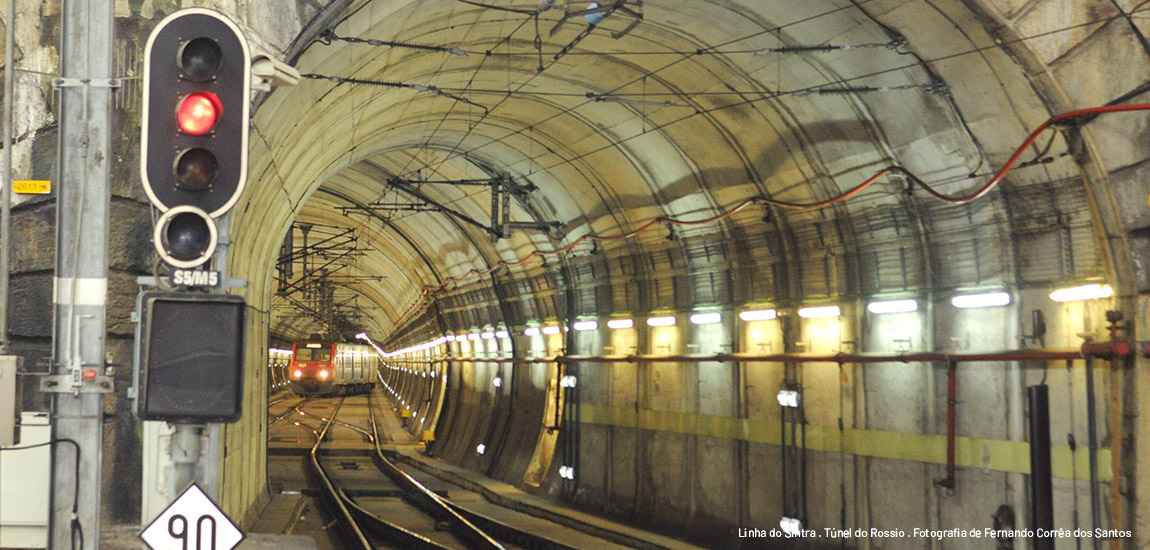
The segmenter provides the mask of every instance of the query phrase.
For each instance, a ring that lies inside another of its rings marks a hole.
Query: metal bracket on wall
[[[510,237],[511,230],[528,230],[547,231],[561,229],[564,224],[560,222],[510,222],[510,201],[513,196],[522,200],[531,192],[538,190],[535,185],[517,185],[510,176],[505,174],[491,179],[470,179],[437,181],[427,180],[409,180],[391,177],[387,182],[388,187],[403,193],[418,202],[377,202],[364,206],[337,207],[345,215],[350,211],[430,211],[439,212],[480,229],[489,235],[493,242]],[[486,224],[433,199],[417,187],[426,184],[461,186],[481,186],[490,188],[491,198],[490,224]]]
[[[80,370],[74,374],[48,375],[40,378],[40,391],[47,393],[103,393],[107,394],[114,393],[114,382],[112,377],[103,375],[87,380],[82,379]]]
[[[88,86],[97,87],[106,87],[116,89],[122,87],[122,80],[118,78],[100,78],[90,79],[57,77],[52,80],[52,87],[58,88]]]

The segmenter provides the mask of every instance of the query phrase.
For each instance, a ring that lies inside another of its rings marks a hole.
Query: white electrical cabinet
[[[21,417],[21,444],[16,448],[9,448],[0,453],[0,548],[47,548],[50,486],[50,450],[48,444],[30,448],[22,448],[49,442],[51,434],[48,413],[24,412]]]
[[[22,358],[17,356],[0,356],[0,447],[10,446],[15,444],[19,439],[16,423],[18,415],[17,377]]]

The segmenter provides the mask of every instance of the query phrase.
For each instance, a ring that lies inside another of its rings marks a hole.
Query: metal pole
[[[1029,436],[1031,473],[1030,477],[1031,493],[1032,526],[1034,533],[1032,540],[1033,547],[1037,550],[1054,550],[1054,538],[1050,534],[1054,527],[1051,454],[1050,424],[1048,387],[1044,385],[1028,387],[1029,399]]]
[[[196,480],[196,469],[201,453],[201,438],[204,429],[203,425],[176,424],[170,440],[170,455],[173,464],[170,489],[170,494],[173,501]]]
[[[60,134],[58,171],[56,269],[54,284],[55,323],[52,364],[53,376],[45,377],[40,387],[52,393],[53,439],[73,441],[75,445],[53,447],[49,548],[99,549],[100,532],[103,393],[111,389],[111,382],[104,376],[105,356],[107,273],[107,242],[110,195],[109,175],[113,46],[113,2],[102,0],[64,0],[62,8],[61,75],[55,82],[60,94]]]
[[[9,353],[10,347],[8,335],[8,315],[9,277],[11,250],[10,245],[11,223],[11,195],[13,191],[12,165],[13,129],[12,118],[15,74],[14,67],[14,54],[15,0],[8,0],[5,40],[5,77],[3,96],[4,107],[2,128],[3,134],[3,149],[2,182],[3,188],[0,192],[0,356]]]
[[[1086,385],[1088,436],[1089,477],[1090,485],[1089,489],[1092,523],[1092,528],[1097,529],[1101,528],[1101,512],[1098,491],[1098,468],[1097,453],[1098,445],[1096,425],[1096,415],[1095,394],[1093,370],[1093,362],[1091,357],[1087,357],[1085,361],[1086,371],[1085,370]],[[1097,538],[1091,538],[1092,544],[1096,550],[1101,547],[1101,541]]]

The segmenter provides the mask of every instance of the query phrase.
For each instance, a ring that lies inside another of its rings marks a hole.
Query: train
[[[294,343],[292,347],[292,356],[286,372],[286,378],[291,390],[298,395],[315,396],[350,394],[371,391],[376,383],[380,366],[380,359],[373,348],[366,345],[309,340]]]

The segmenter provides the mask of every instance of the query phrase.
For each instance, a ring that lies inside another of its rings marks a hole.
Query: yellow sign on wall
[[[50,194],[51,190],[51,182],[48,180],[15,180],[13,183],[13,192],[17,194]]]

